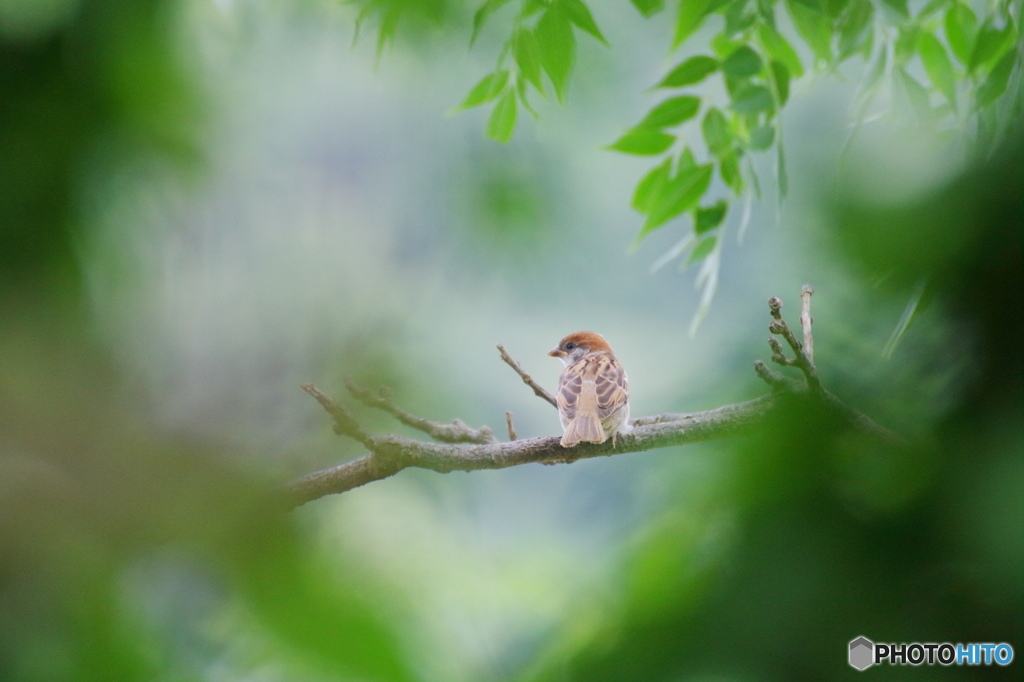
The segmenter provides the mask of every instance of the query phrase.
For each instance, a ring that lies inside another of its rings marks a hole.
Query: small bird
[[[560,377],[556,400],[564,433],[560,443],[562,447],[571,447],[582,441],[602,444],[611,435],[614,447],[616,435],[630,432],[627,375],[606,340],[596,332],[580,331],[567,336],[547,355],[561,359],[565,367]]]

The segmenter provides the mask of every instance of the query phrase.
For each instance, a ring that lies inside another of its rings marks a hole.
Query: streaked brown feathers
[[[569,351],[578,346],[580,359],[568,363],[561,376],[556,400],[564,432],[561,444],[565,447],[571,447],[582,441],[600,443],[628,429],[628,383],[626,374],[607,343],[601,336],[592,332],[578,332],[564,338],[558,348],[563,350],[562,356],[572,358]]]

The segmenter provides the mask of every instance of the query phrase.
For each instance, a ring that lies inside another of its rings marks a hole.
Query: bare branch
[[[810,309],[811,297],[813,293],[813,288],[809,285],[804,285],[801,292],[802,307],[800,319],[803,335],[803,346],[805,355],[810,363],[814,363],[813,341],[812,328],[812,319]]]
[[[508,364],[522,379],[524,383],[531,387],[536,395],[550,403],[553,406],[557,408],[557,403],[554,397],[547,391],[536,383],[522,368],[520,364],[511,357],[501,343],[496,345],[501,355],[502,360]]]
[[[431,443],[393,435],[371,436],[361,429],[347,409],[311,385],[303,386],[335,420],[335,431],[360,441],[371,453],[347,463],[299,478],[283,488],[285,504],[294,507],[330,494],[343,492],[392,475],[410,466],[444,472],[502,468],[534,462],[545,464],[569,463],[579,459],[635,452],[743,434],[774,419],[773,410],[796,396],[819,401],[851,426],[890,445],[903,446],[906,441],[841,401],[821,386],[816,369],[806,349],[810,344],[809,286],[802,292],[805,345],[797,341],[781,316],[782,301],[774,296],[769,301],[772,334],[783,336],[796,355],[794,359],[785,358],[781,344],[774,337],[769,340],[776,363],[800,368],[807,381],[801,384],[770,370],[762,361],[755,361],[755,372],[774,389],[772,395],[696,413],[669,413],[633,419],[633,431],[601,444],[581,443],[571,448],[562,448],[557,436],[517,440],[511,412],[505,412],[510,442],[498,443],[487,428],[487,441]],[[442,441],[453,432],[483,434],[486,426],[475,432],[457,419],[452,425],[432,422],[413,416],[396,406],[385,391],[376,396],[351,382],[347,382],[350,393],[365,404],[388,411],[400,420]],[[554,405],[556,401],[527,375],[501,345],[497,346],[503,358],[538,395]]]
[[[771,297],[768,302],[771,315],[774,319],[769,323],[769,331],[784,338],[796,356],[791,360],[785,356],[781,346],[775,338],[769,338],[769,344],[773,352],[772,361],[784,366],[794,366],[801,370],[805,376],[809,388],[814,392],[819,394],[823,391],[816,367],[805,351],[804,345],[796,339],[793,333],[781,316],[782,301],[776,297]],[[805,338],[810,338],[809,296],[807,292],[805,301],[808,312],[808,325],[805,331]],[[806,286],[804,291],[809,291],[810,287]]]
[[[339,435],[346,435],[368,446],[372,439],[359,425],[346,407],[338,403],[321,391],[314,384],[302,384],[301,388],[316,399],[319,404],[331,415],[334,421],[334,432]]]
[[[840,400],[837,396],[822,388],[819,397],[823,399],[827,406],[855,428],[876,438],[886,444],[894,446],[905,446],[909,443],[904,437],[876,423],[862,412]]]
[[[760,360],[755,360],[754,365],[755,371],[761,379],[767,383],[775,390],[785,390],[790,388],[791,382],[781,374],[770,369]],[[770,342],[775,340],[769,339]]]
[[[393,435],[373,437],[368,444],[370,454],[336,467],[311,473],[288,484],[284,489],[290,504],[297,506],[330,494],[344,492],[373,481],[388,477],[407,467],[419,467],[443,473],[505,468],[528,463],[556,464],[575,461],[579,459],[641,451],[715,439],[748,432],[763,421],[776,403],[775,396],[765,396],[746,402],[697,413],[666,415],[635,420],[637,425],[630,434],[619,435],[614,446],[610,440],[600,444],[582,443],[572,448],[561,448],[559,436],[552,436],[478,445],[430,443]]]
[[[350,378],[346,378],[345,385],[352,396],[364,404],[387,412],[404,424],[428,434],[433,439],[447,443],[491,443],[497,440],[489,427],[483,426],[479,429],[473,429],[457,418],[451,423],[436,422],[411,414],[394,403],[387,387],[380,387],[377,394],[359,385]]]

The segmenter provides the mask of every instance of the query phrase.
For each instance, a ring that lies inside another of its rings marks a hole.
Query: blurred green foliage
[[[733,470],[720,499],[677,501],[668,516],[685,522],[654,521],[623,571],[636,586],[595,635],[558,653],[530,679],[587,680],[773,679],[852,679],[861,674],[904,680],[909,670],[885,666],[862,673],[843,665],[847,643],[860,634],[882,642],[1009,642],[1018,650],[1024,635],[1024,443],[1022,439],[1022,237],[1024,233],[1024,139],[1019,138],[929,197],[904,206],[881,206],[843,200],[833,205],[841,252],[871,273],[893,275],[888,285],[897,290],[922,272],[934,272],[935,297],[952,306],[962,334],[973,335],[977,370],[965,392],[926,435],[904,448],[887,447],[853,431],[811,403],[793,402],[764,433],[732,447]],[[928,668],[930,679],[1018,679],[1019,670],[1007,668]],[[700,520],[710,514],[729,519],[725,527]]]
[[[125,570],[165,546],[177,547],[224,582],[226,593],[250,614],[246,622],[271,641],[262,647],[292,661],[292,668],[361,679],[413,680],[395,639],[369,601],[324,567],[269,491],[270,483],[244,470],[224,465],[209,445],[176,441],[142,423],[117,372],[92,338],[78,259],[83,240],[82,202],[93,175],[140,157],[160,157],[188,175],[198,166],[202,133],[198,84],[182,65],[177,20],[182,3],[159,0],[88,0],[47,3],[26,0],[0,4],[0,355],[0,679],[12,681],[198,679],[203,661],[174,661],[170,637],[151,634],[125,595]]]
[[[496,678],[565,680],[818,679],[857,675],[845,665],[846,643],[860,633],[879,641],[1006,641],[1024,649],[1024,512],[1021,429],[1021,246],[1024,188],[1020,119],[1019,7],[996,3],[996,14],[978,16],[966,3],[865,2],[789,2],[786,9],[817,65],[828,70],[853,55],[874,55],[867,72],[869,91],[888,73],[911,100],[942,117],[968,115],[978,126],[977,160],[953,181],[924,197],[893,206],[860,195],[832,197],[833,258],[852,263],[897,300],[925,279],[924,305],[941,305],[970,343],[974,372],[940,417],[906,448],[884,448],[852,432],[813,405],[794,401],[765,432],[742,442],[717,446],[728,467],[702,494],[676,497],[624,546],[614,595],[597,595]],[[218,444],[171,437],[140,417],[138,399],[92,336],[77,258],[83,232],[78,201],[100,159],[158,156],[190,169],[201,163],[202,98],[196,78],[182,68],[174,33],[180,4],[169,0],[22,1],[0,4],[0,678],[14,682],[44,680],[219,679],[210,662],[230,649],[237,676],[257,675],[269,664],[280,678],[402,680],[421,679],[393,617],[395,599],[326,555],[266,492],[273,484],[247,468],[225,463]],[[673,66],[662,85],[676,89],[722,74],[728,100],[698,116],[691,95],[677,95],[658,105],[615,146],[623,152],[669,154],[638,186],[633,205],[647,215],[648,231],[689,210],[703,239],[692,244],[700,258],[719,250],[727,206],[699,201],[710,186],[711,164],[737,195],[749,185],[738,159],[775,145],[782,169],[782,140],[776,117],[806,61],[771,22],[774,2],[684,2],[674,22],[674,43],[683,44],[714,14],[725,27],[711,43],[716,56]],[[464,107],[497,101],[487,132],[507,141],[530,88],[544,94],[544,72],[558,100],[565,100],[579,31],[606,42],[592,14],[580,0],[526,1],[521,6],[498,70],[471,93]],[[190,658],[173,650],[174,636],[151,629],[126,594],[126,575],[169,547],[215,586],[217,604],[229,604],[236,618],[212,639],[218,652]],[[485,240],[534,241],[548,203],[517,170],[485,168],[468,194],[483,220]],[[399,19],[410,12],[434,22],[454,11],[441,2],[357,2],[362,20],[378,21],[381,44],[396,37]],[[710,155],[704,164],[662,129],[698,119]],[[933,678],[1019,677],[1018,662],[1008,668],[929,668]],[[507,3],[491,1],[476,11],[475,30]],[[918,57],[931,83],[926,87],[905,69]],[[633,1],[643,16],[655,15],[664,3]],[[882,668],[868,673],[893,678],[908,671]],[[878,48],[884,31],[895,31],[891,48]]]
[[[171,35],[178,3],[149,0],[122,2],[107,0],[37,4],[30,0],[6,2],[0,15],[0,92],[0,252],[0,271],[5,276],[31,277],[55,267],[73,269],[73,199],[90,169],[91,155],[127,148],[131,154],[155,150],[187,162],[196,159],[197,96],[177,61]]]

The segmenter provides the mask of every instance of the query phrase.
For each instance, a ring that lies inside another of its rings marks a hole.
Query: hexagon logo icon
[[[849,642],[849,665],[860,671],[865,670],[873,664],[873,650],[874,646],[873,642],[862,636],[861,636]]]

